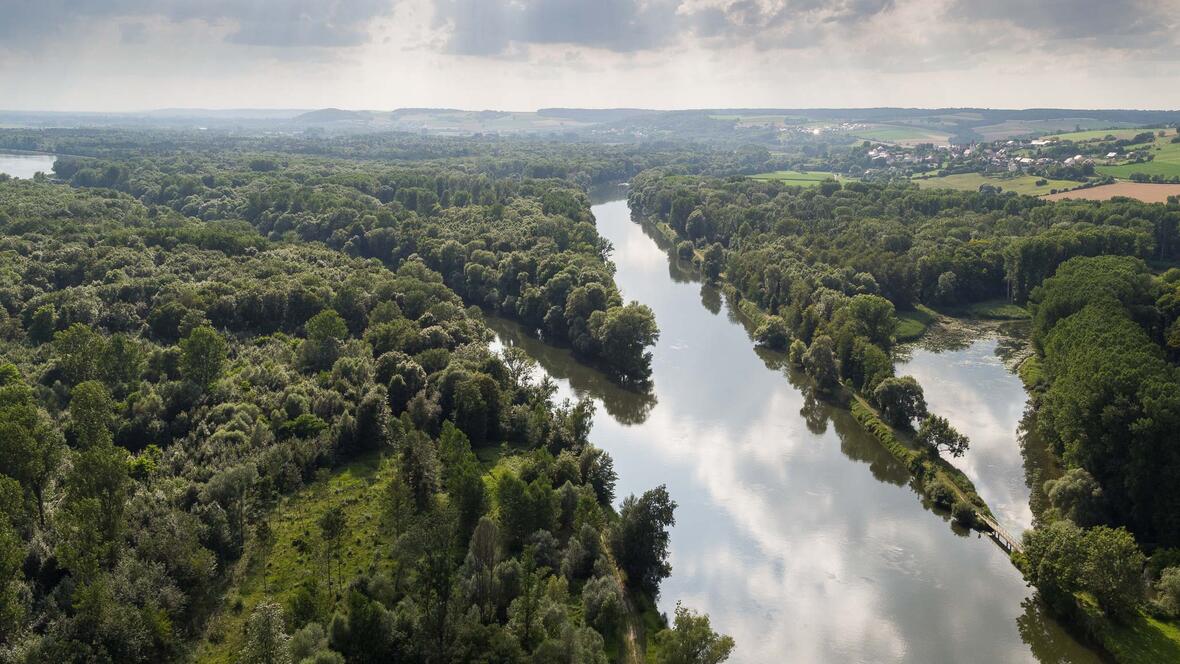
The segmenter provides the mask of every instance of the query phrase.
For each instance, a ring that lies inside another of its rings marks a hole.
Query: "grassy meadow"
[[[1150,151],[1155,157],[1149,162],[1111,166],[1096,166],[1096,170],[1100,173],[1124,179],[1128,178],[1135,173],[1144,173],[1148,175],[1158,175],[1168,178],[1180,176],[1180,143],[1172,143],[1171,139],[1176,135],[1173,131],[1166,136],[1157,138]]]
[[[753,175],[751,179],[760,180],[772,180],[784,182],[788,184],[804,186],[814,186],[825,180],[834,179],[843,181],[849,179],[834,173],[821,171],[807,171],[781,170]]]
[[[1060,190],[1076,187],[1081,183],[1074,181],[1048,179],[1045,185],[1036,184],[1042,177],[1030,175],[1021,175],[1013,177],[992,176],[975,173],[966,173],[926,179],[915,179],[921,188],[944,188],[969,191],[977,191],[981,185],[987,184],[999,187],[1004,191],[1010,191],[1020,194],[1037,196],[1050,193],[1054,189]]]
[[[950,134],[934,130],[917,127],[894,125],[877,125],[870,128],[852,132],[858,138],[902,145],[912,145],[924,143],[947,144]]]

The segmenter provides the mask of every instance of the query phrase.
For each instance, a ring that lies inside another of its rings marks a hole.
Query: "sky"
[[[0,0],[0,110],[137,111],[165,108],[350,108],[442,107],[528,111],[551,106],[653,108],[943,106],[1180,109],[1180,0]]]

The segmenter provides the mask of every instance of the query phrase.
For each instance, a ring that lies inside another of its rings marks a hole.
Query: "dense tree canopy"
[[[38,182],[0,182],[0,473],[0,642],[29,661],[173,661],[185,658],[203,633],[250,661],[467,661],[477,654],[507,661],[601,661],[621,641],[621,599],[607,539],[637,553],[657,546],[642,592],[655,593],[666,570],[659,522],[631,527],[612,510],[615,476],[609,456],[589,445],[589,405],[552,403],[552,386],[487,348],[491,335],[471,302],[530,322],[630,381],[647,377],[646,349],[658,334],[647,308],[621,303],[582,193],[559,182],[499,182],[483,176],[457,177],[440,168],[395,174],[386,168],[295,163],[255,170],[252,158],[130,161],[102,176],[129,194]],[[323,508],[294,542],[272,518],[288,496],[312,494],[346,464],[381,457],[381,519],[349,503]],[[237,608],[222,605],[239,571],[259,568],[273,546],[298,546],[310,568],[302,587],[273,588],[267,601]],[[360,537],[374,538],[379,554],[368,571],[345,567],[342,552]]]

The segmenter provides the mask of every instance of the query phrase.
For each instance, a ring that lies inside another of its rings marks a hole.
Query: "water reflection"
[[[656,404],[654,386],[648,386],[644,389],[627,389],[610,380],[606,375],[577,361],[570,350],[549,345],[531,335],[519,324],[510,320],[488,315],[484,321],[496,335],[499,346],[520,347],[537,361],[544,373],[558,381],[559,389],[555,399],[559,402],[565,398],[578,399],[589,397],[601,403],[611,417],[623,424],[629,425],[642,423]]]
[[[568,391],[590,394],[607,406],[596,413],[592,439],[614,456],[620,497],[664,483],[679,504],[671,546],[672,575],[664,584],[659,607],[669,612],[678,600],[710,614],[716,627],[736,637],[735,662],[871,662],[1031,661],[1040,655],[1027,646],[1018,627],[1029,592],[1001,550],[973,534],[953,534],[945,517],[928,512],[910,485],[907,472],[843,410],[817,399],[806,377],[793,375],[779,354],[754,351],[739,313],[694,280],[692,270],[669,259],[667,243],[652,242],[658,235],[631,221],[624,202],[595,206],[598,230],[613,242],[618,282],[625,296],[653,307],[662,335],[652,354],[656,397],[633,409],[623,403],[643,398],[582,374],[568,355],[507,337],[505,343],[522,343]],[[1040,614],[1031,617],[1033,631],[1054,634],[1054,654],[1065,661],[1093,661],[1091,655]],[[641,413],[641,417],[617,418],[611,411]]]
[[[958,328],[955,334],[937,334],[911,350],[909,359],[897,365],[897,373],[913,375],[923,387],[930,410],[945,417],[972,441],[965,456],[951,461],[972,479],[982,497],[988,502],[1001,525],[1017,536],[1032,525],[1033,515],[1030,505],[1030,487],[1019,429],[1026,410],[1027,397],[1020,380],[1006,365],[1005,358],[1010,358],[1025,346],[1020,340],[995,330],[984,331]]]

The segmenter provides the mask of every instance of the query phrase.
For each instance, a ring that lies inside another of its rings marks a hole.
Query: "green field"
[[[981,185],[988,184],[999,187],[1005,192],[1010,191],[1020,194],[1037,196],[1050,193],[1052,189],[1060,190],[1073,188],[1079,186],[1079,182],[1064,180],[1047,180],[1047,184],[1040,186],[1036,185],[1037,181],[1043,179],[1037,176],[1025,175],[1010,177],[991,176],[975,173],[951,175],[937,178],[919,179],[913,180],[922,188],[944,188],[968,191],[977,191]]]
[[[1151,152],[1155,156],[1151,162],[1113,166],[1097,166],[1096,170],[1100,173],[1127,179],[1134,173],[1144,173],[1148,175],[1159,175],[1169,178],[1180,175],[1180,143],[1171,143],[1172,133],[1163,138],[1157,138]]]
[[[859,138],[884,142],[911,145],[921,143],[928,143],[945,144],[949,139],[949,133],[916,127],[892,125],[878,125],[868,129],[851,132]]]
[[[1045,137],[1063,140],[1068,140],[1076,142],[1087,141],[1105,138],[1107,136],[1113,136],[1117,139],[1128,139],[1132,138],[1138,134],[1148,131],[1157,132],[1165,128],[1159,127],[1154,128],[1126,129],[1100,129],[1066,133]],[[1169,130],[1170,134],[1175,133]]]
[[[1021,306],[1005,299],[999,299],[973,303],[956,309],[956,313],[973,318],[996,320],[1022,320],[1030,317],[1029,311]]]
[[[819,171],[805,171],[783,170],[753,175],[752,178],[758,180],[774,180],[784,182],[788,184],[806,186],[814,186],[825,180],[834,179],[845,181],[849,179],[834,173]]]
[[[1057,118],[1045,120],[1008,120],[997,124],[973,127],[973,131],[980,135],[986,141],[1007,139],[1012,137],[1023,136],[1043,135],[1047,133],[1061,131],[1068,131],[1078,128],[1086,130],[1072,133],[1088,133],[1088,130],[1096,128],[1108,128],[1098,132],[1103,136],[1107,133],[1122,131],[1119,129],[1109,129],[1110,125],[1091,118]]]
[[[1103,636],[1103,644],[1117,662],[1125,664],[1149,664],[1180,661],[1180,627],[1176,622],[1160,620],[1141,612],[1135,619],[1123,624],[1113,623]]]
[[[938,314],[933,310],[923,305],[919,304],[912,310],[897,312],[898,324],[895,334],[896,339],[902,342],[915,340],[921,337],[927,329],[937,318]]]

